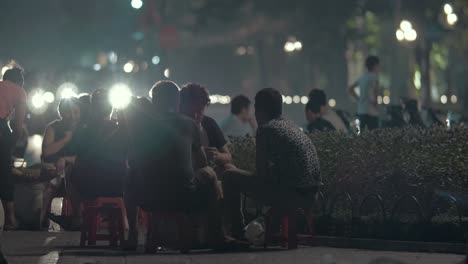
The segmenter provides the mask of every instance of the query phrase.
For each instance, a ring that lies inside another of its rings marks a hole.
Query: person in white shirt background
[[[366,128],[370,131],[379,127],[379,117],[378,119],[379,111],[377,102],[377,98],[379,94],[379,81],[380,65],[380,61],[379,57],[375,56],[368,56],[365,63],[367,70],[357,81],[348,88],[348,92],[355,98],[358,100],[358,118],[360,122],[360,128],[362,129]],[[353,88],[359,87],[359,97]]]
[[[255,132],[257,127],[257,124],[250,112],[251,103],[250,99],[243,95],[239,95],[234,98],[231,102],[231,114],[229,117],[222,121],[220,126],[224,133],[228,137],[236,137],[255,136]]]

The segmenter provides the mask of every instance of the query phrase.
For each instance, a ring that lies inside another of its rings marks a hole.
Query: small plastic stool
[[[173,248],[179,249],[181,253],[185,254],[190,252],[192,245],[194,235],[194,231],[192,227],[192,223],[189,218],[185,213],[177,212],[148,212],[148,229],[145,248],[145,253],[150,254],[157,253],[157,248],[163,246],[173,246]],[[176,245],[169,245],[167,237],[160,236],[158,233],[158,222],[162,219],[166,219],[172,222],[176,223],[178,231],[178,236]]]
[[[85,201],[83,205],[84,206],[83,215],[83,223],[81,233],[80,246],[84,247],[87,241],[89,245],[96,245],[96,241],[109,241],[110,247],[116,247],[119,240],[121,245],[124,243],[124,233],[126,218],[126,212],[123,200],[122,198],[100,197],[91,201]],[[108,227],[109,234],[97,234],[101,225],[100,221],[103,214],[107,216]]]
[[[274,240],[279,241],[287,245],[287,249],[297,249],[298,245],[298,242],[309,242],[315,237],[314,230],[313,217],[312,213],[310,209],[300,209],[280,210],[275,208],[271,208],[265,216],[265,237],[264,246],[265,250],[268,246],[268,244]],[[298,234],[297,229],[297,219],[300,214],[306,215],[307,222],[308,234]],[[275,236],[272,230],[272,221],[274,217],[279,217],[280,221],[280,234]]]

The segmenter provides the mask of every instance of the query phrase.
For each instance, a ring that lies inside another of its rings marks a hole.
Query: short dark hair
[[[327,104],[327,97],[326,93],[322,90],[318,89],[313,89],[309,94],[309,101],[314,101],[321,105],[322,106]]]
[[[24,82],[23,71],[23,69],[18,67],[16,67],[5,71],[5,72],[3,76],[3,80],[12,82],[18,85],[22,86]]]
[[[234,97],[231,102],[231,113],[235,115],[236,115],[240,114],[242,110],[247,108],[250,106],[251,102],[249,98],[243,95],[239,95],[239,96]]]
[[[180,93],[180,108],[182,112],[189,112],[195,109],[200,109],[210,104],[209,92],[205,87],[199,84],[193,83],[187,83],[182,86]]]
[[[73,98],[71,98],[61,99],[58,105],[57,110],[60,117],[62,117],[62,114],[65,112],[71,112],[73,107],[79,107],[80,105],[79,99],[71,97]]]
[[[367,57],[365,62],[366,68],[370,71],[374,70],[375,67],[380,64],[380,60],[378,56],[371,55]]]
[[[255,107],[256,111],[260,111],[265,113],[271,118],[277,118],[282,115],[283,99],[282,94],[277,90],[273,88],[264,88],[256,94],[255,99]]]
[[[180,90],[176,83],[169,81],[157,81],[153,86],[150,91],[152,98],[152,103],[159,106],[164,108],[172,106],[173,107],[178,103],[180,94]]]

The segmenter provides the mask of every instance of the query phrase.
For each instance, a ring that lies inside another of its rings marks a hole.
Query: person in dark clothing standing
[[[19,68],[14,68],[6,71],[3,76],[3,81],[0,81],[0,199],[3,206],[0,206],[0,224],[4,223],[4,230],[12,230],[16,228],[16,222],[14,210],[14,180],[11,172],[12,168],[11,157],[13,148],[16,142],[22,135],[26,108],[27,95],[22,87],[24,85],[23,70]],[[3,256],[1,248],[1,239],[0,242],[0,264],[7,263]],[[14,113],[14,126],[10,127],[8,122]],[[0,225],[0,235],[1,237],[2,225]],[[3,213],[3,207],[5,211]]]

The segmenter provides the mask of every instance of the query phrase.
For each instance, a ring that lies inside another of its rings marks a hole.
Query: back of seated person
[[[75,165],[72,172],[71,180],[74,187],[78,193],[82,198],[89,199],[100,197],[117,197],[122,196],[123,192],[124,181],[127,171],[126,158],[127,160],[127,148],[125,131],[119,127],[116,123],[110,120],[110,115],[113,107],[109,104],[106,90],[96,90],[92,95],[91,110],[90,119],[88,125],[77,130],[70,144],[70,149],[76,156]]]
[[[243,237],[244,228],[242,216],[240,212],[240,197],[241,193],[266,205],[282,209],[308,208],[312,205],[316,193],[321,183],[319,160],[314,145],[308,136],[301,131],[299,127],[292,122],[282,117],[282,96],[280,92],[271,88],[266,88],[257,93],[255,100],[255,114],[259,126],[256,137],[256,173],[238,170],[228,170],[224,176],[223,187],[227,216],[226,229],[230,229],[233,237]]]

